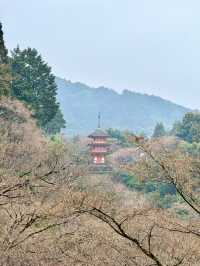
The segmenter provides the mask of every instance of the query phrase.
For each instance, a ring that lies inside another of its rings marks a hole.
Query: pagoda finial
[[[102,127],[101,126],[101,113],[99,111],[98,116],[98,128]]]

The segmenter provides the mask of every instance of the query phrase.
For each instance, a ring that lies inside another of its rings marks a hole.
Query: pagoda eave
[[[107,147],[111,145],[107,143],[97,143],[93,142],[95,143],[91,143],[87,145],[94,147],[94,146],[103,147]]]
[[[102,155],[100,154],[104,155],[102,154],[107,154],[107,151],[97,151],[99,152],[95,151],[92,151],[91,154],[94,155]]]

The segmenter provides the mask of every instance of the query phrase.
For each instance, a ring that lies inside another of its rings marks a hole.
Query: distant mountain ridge
[[[163,122],[166,127],[170,128],[176,120],[180,120],[189,109],[156,96],[138,93],[127,90],[125,90],[120,94],[113,90],[104,87],[92,88],[79,82],[75,83],[60,78],[56,78],[56,82],[58,87],[58,100],[60,103],[62,112],[67,123],[66,133],[70,135],[85,135],[91,132],[95,128],[97,127],[97,116],[100,111],[102,115],[102,128],[116,128],[122,130],[131,130],[137,133],[141,133],[142,132],[148,135],[151,135],[157,122]]]

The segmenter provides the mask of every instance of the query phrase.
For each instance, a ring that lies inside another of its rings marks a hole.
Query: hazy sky
[[[93,86],[106,86],[120,91],[126,88],[139,92],[158,95],[189,107],[200,109],[200,0],[195,0],[0,0],[0,18],[4,24],[6,44],[10,50],[18,44],[22,47],[30,46],[38,49],[39,51],[52,67],[55,74],[73,81],[81,81]]]

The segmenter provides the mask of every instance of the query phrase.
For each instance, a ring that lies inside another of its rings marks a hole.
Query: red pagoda
[[[98,120],[98,128],[91,134],[87,137],[91,138],[91,143],[90,143],[92,159],[93,164],[97,166],[105,165],[106,163],[106,156],[108,152],[108,147],[109,145],[107,141],[108,137],[109,137],[107,133],[100,128],[100,115],[99,113]]]

